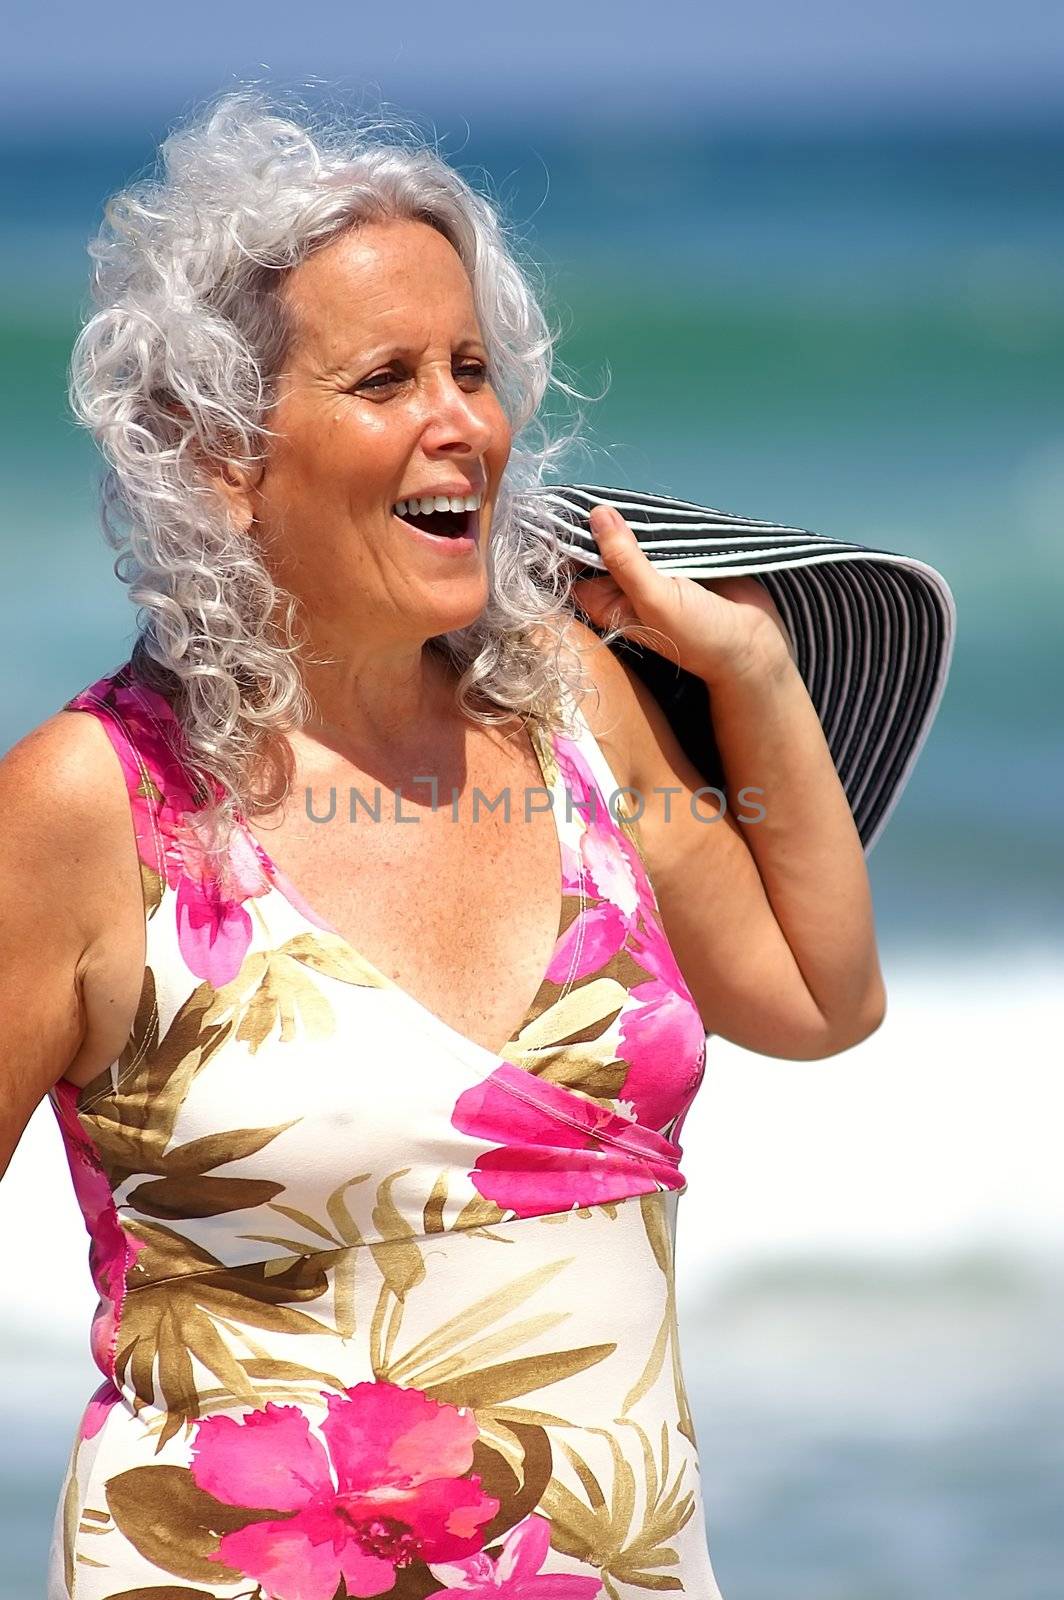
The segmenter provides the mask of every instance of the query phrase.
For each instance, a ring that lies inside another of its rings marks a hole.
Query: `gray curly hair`
[[[139,608],[131,669],[170,700],[187,744],[185,758],[207,797],[205,820],[223,823],[270,809],[289,792],[290,770],[285,732],[305,721],[312,705],[299,669],[301,621],[297,602],[275,585],[251,540],[232,525],[221,497],[202,472],[202,457],[248,465],[261,458],[271,434],[266,422],[293,331],[280,290],[286,272],[352,225],[388,217],[425,221],[447,236],[466,267],[501,406],[510,423],[514,442],[493,515],[487,606],[473,624],[428,642],[459,669],[458,701],[466,715],[485,723],[507,721],[515,713],[561,724],[566,687],[579,699],[588,687],[577,655],[564,649],[573,573],[546,518],[536,516],[536,489],[559,456],[582,445],[581,422],[553,434],[537,413],[549,385],[578,400],[589,399],[552,373],[555,339],[536,296],[534,266],[521,264],[496,206],[480,194],[401,118],[381,113],[342,117],[278,103],[256,88],[242,88],[216,97],[163,140],[155,173],[111,196],[90,249],[95,312],[81,327],[70,358],[69,401],[77,420],[92,432],[108,464],[100,490],[105,539],[120,552],[112,567]],[[536,645],[534,630],[555,636],[551,653]],[[263,766],[273,774],[264,794],[255,785]]]

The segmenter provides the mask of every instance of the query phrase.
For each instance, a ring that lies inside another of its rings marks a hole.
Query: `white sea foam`
[[[929,1258],[988,1248],[1064,1265],[1064,1168],[1059,1157],[1060,1128],[1064,1123],[1064,952],[1040,947],[952,965],[932,953],[884,965],[889,1011],[879,1030],[855,1049],[819,1062],[786,1062],[755,1055],[711,1037],[706,1080],[684,1128],[684,1168],[690,1184],[679,1211],[677,1260],[683,1291],[714,1283],[753,1262],[780,1257],[819,1256]]]

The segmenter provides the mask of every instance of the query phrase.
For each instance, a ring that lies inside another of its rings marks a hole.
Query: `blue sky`
[[[468,0],[450,7],[417,2],[368,6],[360,0],[319,0],[303,5],[191,0],[172,6],[108,0],[102,9],[71,0],[16,0],[0,65],[0,101],[10,115],[48,122],[90,113],[109,118],[205,95],[247,77],[295,85],[317,75],[348,95],[364,86],[399,108],[460,111],[470,118],[504,109],[512,114],[611,117],[723,112],[759,121],[781,112],[826,113],[1053,113],[1064,89],[1064,4],[1049,0],[750,0],[742,9],[705,0],[545,0],[521,8],[509,0]]]

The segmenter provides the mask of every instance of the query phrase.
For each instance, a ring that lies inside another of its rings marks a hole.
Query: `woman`
[[[245,91],[225,97],[166,141],[161,176],[113,200],[94,251],[98,308],[73,352],[71,399],[109,458],[105,520],[143,619],[132,654],[22,740],[3,761],[3,1021],[8,1044],[0,1154],[5,1165],[36,1103],[51,1097],[92,1242],[93,1352],[103,1378],[80,1423],[57,1513],[48,1593],[85,1600],[152,1594],[323,1600],[374,1595],[631,1596],[665,1588],[714,1597],[696,1450],[677,1341],[672,1264],[681,1126],[702,1078],[707,1031],[775,1056],[810,1060],[846,1050],[877,1028],[885,1008],[863,851],[772,601],[754,579],[703,584],[654,572],[622,519],[600,506],[591,522],[610,576],[575,583],[548,527],[517,535],[512,506],[565,442],[524,443],[550,378],[551,335],[492,208],[431,151],[365,127],[327,138]],[[593,629],[633,632],[707,682],[730,793],[721,822],[653,697]]]

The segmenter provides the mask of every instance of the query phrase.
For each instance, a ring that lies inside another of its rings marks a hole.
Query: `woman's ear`
[[[240,533],[248,533],[254,519],[253,492],[256,483],[261,474],[261,463],[256,463],[255,469],[249,469],[232,459],[219,462],[204,463],[204,469],[226,505],[230,520]]]
[[[258,461],[248,468],[232,457],[222,458],[208,454],[194,431],[186,440],[184,448],[197,473],[219,494],[235,527],[242,533],[248,532],[254,518],[253,491],[262,474],[262,462]],[[162,408],[185,425],[190,420],[187,408],[171,394],[158,397]]]

